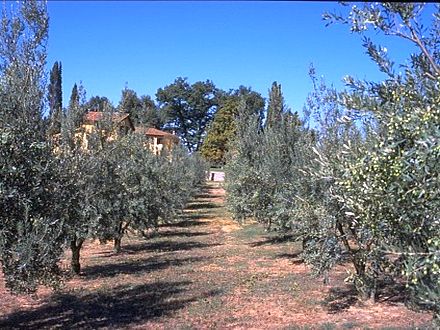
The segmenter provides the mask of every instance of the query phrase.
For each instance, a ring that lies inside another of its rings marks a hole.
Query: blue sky
[[[333,25],[327,28],[321,18],[323,11],[339,11],[343,8],[337,2],[258,2],[246,1],[240,2],[122,1],[49,1],[50,30],[48,49],[48,70],[55,61],[61,61],[63,66],[63,98],[66,106],[73,84],[82,81],[89,97],[97,95],[107,97],[117,106],[124,86],[134,90],[140,95],[151,95],[154,99],[157,89],[173,82],[176,77],[187,77],[190,82],[210,79],[220,88],[227,90],[243,85],[251,87],[266,97],[273,81],[281,82],[286,102],[293,110],[301,110],[306,98],[312,87],[308,74],[309,64],[313,63],[319,74],[339,88],[343,86],[341,80],[347,73],[360,78],[377,80],[383,77],[364,52],[360,36],[351,34],[347,26]],[[411,45],[394,38],[383,39],[377,36],[388,49],[391,56],[399,62],[403,61],[412,49]]]

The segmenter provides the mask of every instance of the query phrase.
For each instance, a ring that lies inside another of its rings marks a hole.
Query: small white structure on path
[[[209,171],[208,181],[224,181],[225,173],[222,171]]]

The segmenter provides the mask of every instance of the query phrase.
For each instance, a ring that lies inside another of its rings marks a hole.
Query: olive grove
[[[398,71],[387,55],[387,50],[364,35],[363,44],[367,53],[386,77],[382,82],[361,81],[349,76],[345,78],[347,90],[339,92],[317,79],[313,67],[311,73],[314,88],[305,107],[306,117],[296,126],[290,126],[290,134],[283,133],[285,126],[256,129],[254,119],[242,120],[238,130],[236,148],[230,152],[226,185],[230,209],[236,218],[253,217],[269,226],[274,224],[303,242],[303,257],[317,275],[326,275],[337,263],[348,260],[354,267],[349,279],[363,299],[375,299],[384,285],[404,283],[412,305],[433,311],[438,323],[440,300],[440,218],[439,178],[440,122],[439,94],[440,80],[440,14],[438,6],[424,27],[423,4],[382,3],[376,4],[351,5],[345,15],[325,14],[323,18],[332,23],[339,22],[349,25],[352,32],[364,34],[371,28],[391,37],[399,37],[414,45],[417,50]]]
[[[45,78],[46,48],[48,33],[48,18],[46,4],[38,1],[26,1],[15,4],[11,10],[4,10],[1,23],[0,52],[0,260],[7,287],[14,292],[34,292],[40,284],[58,287],[63,277],[60,262],[66,248],[70,248],[72,253],[71,267],[73,274],[81,271],[80,252],[86,239],[115,240],[115,251],[120,251],[122,237],[127,229],[140,232],[150,228],[156,228],[160,223],[174,220],[191,196],[197,191],[205,176],[205,163],[196,155],[190,155],[177,145],[169,154],[155,155],[149,151],[145,137],[132,133],[115,140],[109,139],[114,129],[111,106],[104,110],[104,118],[89,138],[87,151],[83,147],[84,128],[80,126],[86,111],[85,90],[81,87],[74,86],[69,106],[59,116],[59,130],[53,130],[44,119],[45,102],[47,93]]]

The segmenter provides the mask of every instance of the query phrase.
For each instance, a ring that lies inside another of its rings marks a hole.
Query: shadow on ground
[[[133,275],[142,276],[148,273],[165,269],[171,267],[178,267],[211,259],[208,257],[194,257],[166,259],[159,256],[154,256],[146,259],[137,259],[119,263],[109,263],[91,266],[83,268],[83,273],[86,279],[92,279],[110,277],[121,275]]]
[[[185,213],[183,216],[183,222],[185,221],[194,222],[194,220],[207,219],[211,219],[216,217],[215,215],[211,215],[206,213],[200,212],[196,212],[198,213]],[[198,225],[202,225],[205,223],[201,222],[198,222]]]
[[[66,294],[59,294],[54,296],[43,306],[30,311],[18,311],[0,319],[0,328],[15,329],[67,328],[86,328],[93,329],[105,327],[112,328],[131,326],[144,323],[151,319],[169,315],[192,302],[220,294],[213,290],[194,297],[190,292],[190,298],[181,299],[177,296],[189,291],[190,281],[180,281],[178,282],[160,282],[133,286],[121,285],[106,292],[102,290],[90,293]]]
[[[293,253],[282,253],[275,256],[275,258],[289,259],[290,262],[295,265],[304,263],[304,261],[302,258],[302,253],[300,252],[297,252]]]
[[[135,254],[139,252],[165,252],[186,251],[222,245],[217,243],[213,244],[203,243],[195,241],[180,241],[164,240],[166,241],[148,242],[137,244],[130,244],[122,246],[122,251],[119,253],[126,254]]]
[[[323,307],[326,308],[329,313],[337,313],[347,309],[354,305],[358,300],[356,291],[353,286],[348,287],[337,287],[331,288],[328,295],[322,303]]]
[[[197,237],[204,236],[212,234],[212,232],[163,232],[157,231],[159,232],[155,232],[150,235],[150,238],[154,238],[173,237]]]
[[[219,208],[222,206],[220,205],[215,203],[209,202],[192,202],[186,206],[186,209],[191,210],[198,209],[196,210],[203,209],[210,209]]]
[[[397,303],[403,303],[408,300],[408,291],[404,283],[379,283],[378,301],[390,303],[392,304]]]
[[[203,191],[202,193],[198,194],[193,198],[196,199],[213,199],[217,197],[211,194],[207,191]]]
[[[250,243],[248,244],[252,247],[259,247],[265,245],[281,244],[295,240],[294,239],[294,235],[285,234],[283,235],[279,235],[275,236],[267,237],[263,240],[255,242]]]
[[[208,224],[205,223],[200,221],[194,220],[197,219],[202,218],[202,217],[198,215],[194,215],[196,216],[192,217],[192,220],[185,219],[177,222],[171,223],[160,224],[159,227],[160,228],[168,227],[171,228],[186,228],[198,226],[203,226]],[[186,214],[185,217],[187,217],[189,218]]]

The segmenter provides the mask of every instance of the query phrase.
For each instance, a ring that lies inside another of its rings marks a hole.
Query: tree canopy
[[[218,105],[218,101],[216,96],[217,90],[213,82],[208,80],[204,82],[200,81],[193,84],[189,83],[186,78],[179,77],[171,84],[158,90],[156,96],[159,104],[166,113],[166,127],[174,130],[181,139],[190,152],[199,150],[203,141],[207,127],[211,121]]]
[[[220,165],[225,164],[228,152],[235,139],[237,118],[239,113],[243,116],[257,116],[259,124],[261,125],[265,101],[260,94],[241,85],[239,88],[228,93],[219,93],[219,108],[216,113],[212,122],[208,128],[206,137],[203,142],[201,153],[204,158],[214,164]]]

